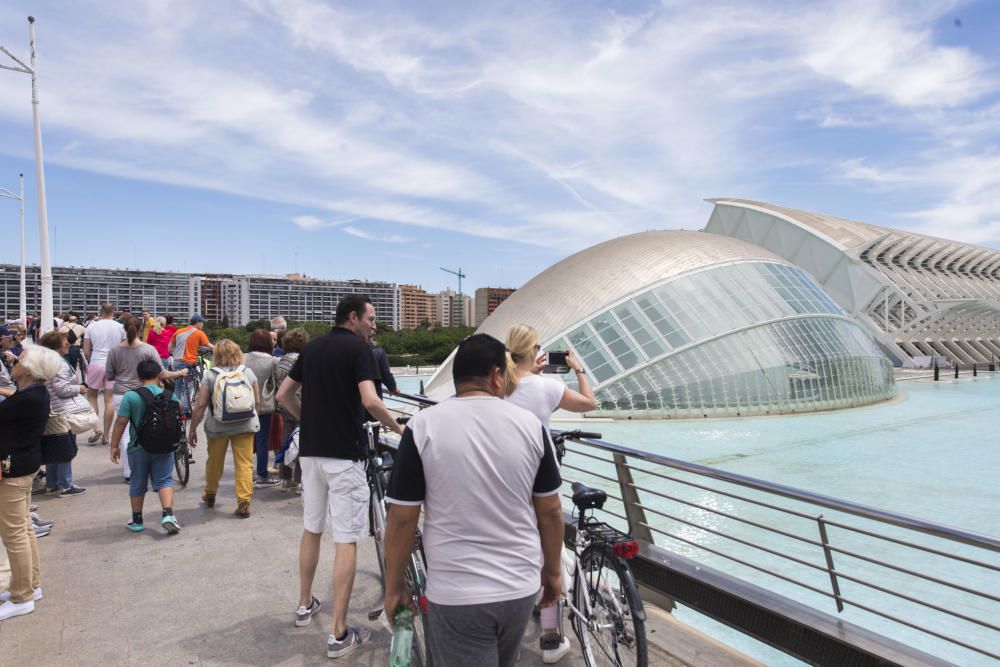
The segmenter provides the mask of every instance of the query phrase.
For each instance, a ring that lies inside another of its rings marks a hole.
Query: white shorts
[[[363,462],[323,457],[300,457],[303,491],[303,522],[305,530],[319,534],[325,532],[329,522],[332,526],[332,535],[335,543],[356,543],[368,537],[369,490]]]

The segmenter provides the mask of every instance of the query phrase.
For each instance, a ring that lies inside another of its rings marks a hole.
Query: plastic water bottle
[[[414,615],[412,611],[404,606],[394,615],[394,627],[389,656],[389,667],[408,667],[411,663],[411,651],[413,639],[413,623]]]

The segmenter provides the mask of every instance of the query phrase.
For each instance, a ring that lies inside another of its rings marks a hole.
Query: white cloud
[[[382,243],[406,244],[411,243],[414,239],[394,234],[374,234],[365,230],[350,226],[346,226],[341,229],[346,233],[362,239]]]
[[[442,14],[418,4],[341,5],[310,0],[253,0],[209,8],[201,3],[146,0],[109,8],[101,5],[45,19],[42,46],[42,110],[48,160],[68,166],[294,204],[305,211],[292,221],[306,231],[338,226],[374,236],[372,223],[387,223],[563,248],[571,235],[575,246],[651,227],[697,227],[706,219],[701,197],[712,194],[749,195],[751,187],[781,197],[789,185],[773,174],[795,164],[800,180],[822,182],[824,159],[841,165],[839,187],[924,188],[941,197],[924,208],[939,215],[968,216],[973,227],[991,221],[990,187],[964,192],[951,181],[921,186],[919,178],[997,143],[996,64],[966,48],[941,45],[933,23],[956,5],[948,0],[838,2],[815,4],[728,1],[714,3],[642,2],[610,12],[580,6],[567,21],[566,7],[541,3],[511,7],[469,5]],[[0,123],[30,126],[25,77],[0,76]],[[797,132],[818,125],[819,135],[802,140]],[[862,144],[876,158],[860,159],[853,146]],[[109,16],[119,10],[122,22],[108,33]],[[845,132],[868,140],[838,143]],[[906,136],[889,139],[886,127]]]
[[[887,169],[871,166],[862,161],[852,161],[841,165],[841,173],[845,178],[860,181],[875,187],[889,190],[921,192],[931,196],[937,202],[921,207],[911,207],[901,212],[901,218],[911,221],[914,230],[930,235],[979,244],[1000,244],[1000,151],[970,155],[930,157],[925,164]]]
[[[951,2],[926,4],[922,13],[914,3],[855,0],[836,4],[832,12],[823,12],[802,31],[803,61],[818,73],[840,81],[846,85],[865,94],[880,96],[901,107],[957,106],[974,100],[995,87],[997,83],[988,77],[986,64],[966,49],[936,45],[927,21],[954,6]]]

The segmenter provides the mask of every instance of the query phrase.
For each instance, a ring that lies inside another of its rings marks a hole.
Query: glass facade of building
[[[599,407],[594,416],[635,417],[688,417],[783,413],[849,407],[891,397],[895,391],[891,365],[865,331],[847,316],[806,273],[792,266],[769,261],[751,261],[720,265],[676,277],[616,304],[545,343],[548,350],[571,349],[580,357],[595,383]]]

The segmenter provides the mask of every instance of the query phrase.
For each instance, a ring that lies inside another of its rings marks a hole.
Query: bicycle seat
[[[603,490],[585,486],[577,481],[572,484],[573,493],[572,500],[579,510],[594,509],[601,509],[607,500],[607,493]]]

